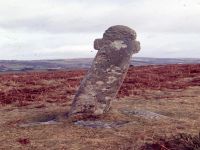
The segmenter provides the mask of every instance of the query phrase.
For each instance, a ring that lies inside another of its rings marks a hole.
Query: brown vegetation
[[[20,106],[31,104],[31,102],[40,101],[55,102],[59,102],[68,101],[72,95],[74,95],[83,77],[86,73],[86,70],[77,70],[73,71],[66,71],[44,72],[15,73],[8,74],[4,74],[0,75],[0,104],[8,104],[15,103]],[[130,67],[126,77],[117,97],[121,97],[135,95],[143,95],[146,89],[160,90],[165,89],[181,89],[186,88],[190,86],[200,86],[200,64],[192,65],[176,65],[154,66]]]
[[[184,133],[169,137],[168,137],[157,139],[158,140],[154,142],[156,143],[149,144],[145,144],[144,146],[142,146],[141,150],[199,150],[200,148],[200,132],[198,136],[193,136],[189,134],[182,134]]]

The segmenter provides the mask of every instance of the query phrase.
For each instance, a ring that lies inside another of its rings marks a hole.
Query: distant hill
[[[47,60],[33,60],[29,61],[9,60],[0,60],[0,72],[20,71],[42,70],[50,70],[69,69],[86,69],[90,67],[92,62],[93,58],[82,58],[78,59],[67,59]],[[131,61],[131,65],[136,66],[156,65],[173,64],[200,64],[200,57],[199,59],[187,58],[180,59],[180,58],[175,59],[173,58],[157,58],[137,57],[133,57]]]

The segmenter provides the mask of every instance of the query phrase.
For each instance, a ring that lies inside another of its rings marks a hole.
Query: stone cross
[[[105,113],[109,110],[111,101],[115,98],[122,84],[128,70],[132,54],[137,53],[140,49],[140,43],[136,39],[136,32],[130,28],[125,26],[120,25],[116,25],[111,27],[107,29],[103,35],[103,39],[96,39],[94,42],[94,48],[98,51],[90,69],[87,74],[84,78],[77,92],[73,101],[71,109],[69,113],[69,117],[76,118],[74,119],[86,118],[90,116],[97,116],[101,115]]]

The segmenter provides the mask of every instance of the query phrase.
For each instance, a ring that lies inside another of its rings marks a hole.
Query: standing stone
[[[111,100],[113,100],[117,94],[122,84],[128,70],[132,54],[137,53],[140,49],[140,43],[136,39],[136,32],[130,28],[125,26],[120,25],[116,25],[111,27],[107,29],[103,35],[103,39],[96,39],[94,42],[94,48],[98,51],[90,69],[85,77],[82,82],[75,96],[71,109],[69,113],[69,117],[76,118],[74,119],[86,118],[90,116],[97,116],[106,113],[109,109]]]

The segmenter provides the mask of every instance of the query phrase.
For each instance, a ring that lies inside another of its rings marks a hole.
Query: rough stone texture
[[[132,115],[144,118],[144,119],[153,120],[161,120],[165,119],[163,120],[167,119],[169,120],[170,118],[166,116],[155,113],[150,111],[144,110],[129,110],[123,109],[125,110],[121,110],[122,113],[126,115]]]
[[[111,27],[107,29],[103,35],[103,39],[96,39],[94,42],[94,48],[98,51],[96,56],[90,69],[85,77],[82,82],[75,96],[69,115],[71,117],[81,117],[86,118],[89,116],[97,116],[105,113],[109,110],[111,101],[116,95],[124,79],[126,74],[129,67],[130,61],[132,54],[137,53],[140,49],[140,43],[134,39],[136,39],[136,32],[128,27],[120,25],[116,25]]]
[[[51,120],[50,121],[42,122],[33,122],[21,124],[20,123],[19,127],[30,127],[34,126],[47,125],[55,125],[60,124],[62,123],[57,121]]]

